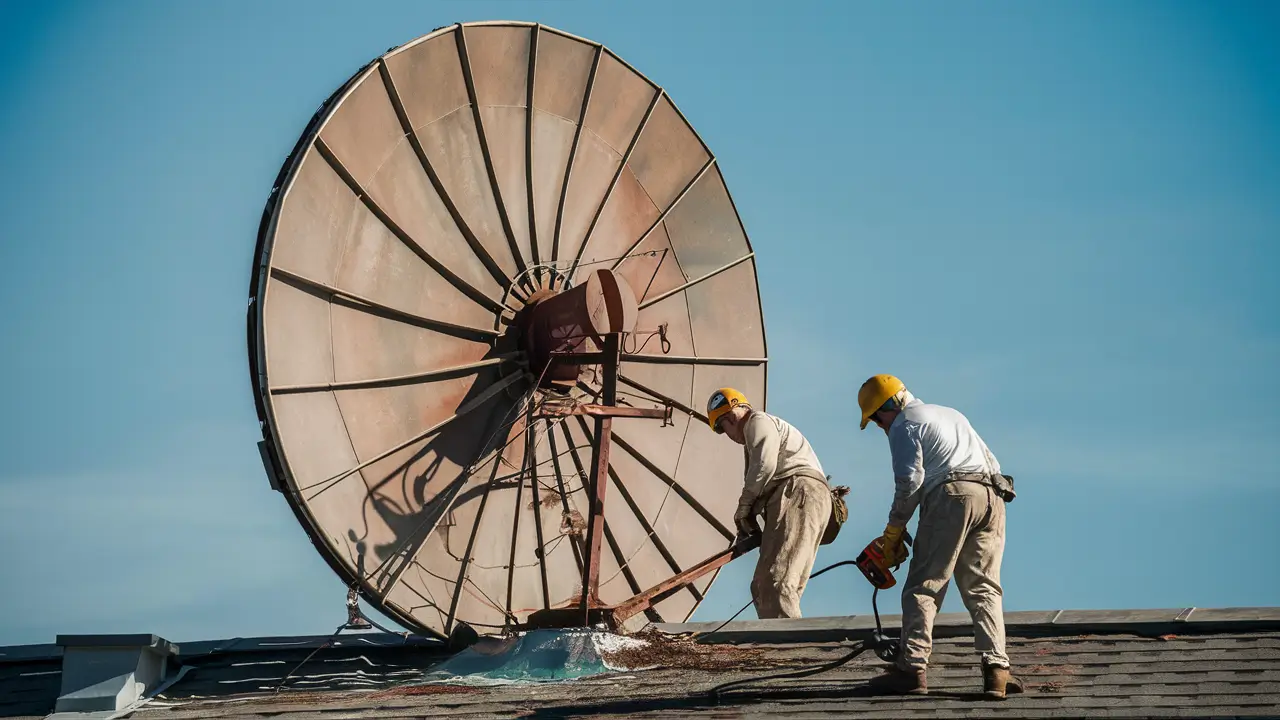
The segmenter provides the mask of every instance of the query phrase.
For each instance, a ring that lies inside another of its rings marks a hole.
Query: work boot
[[[924,695],[928,694],[927,681],[927,675],[925,670],[904,670],[893,664],[882,675],[872,678],[867,685],[875,695],[901,695],[905,694],[918,695]]]
[[[1024,691],[1023,683],[1011,673],[1010,668],[984,664],[982,668],[984,690],[984,694],[988,699],[1001,700],[1005,699],[1008,694],[1018,694]]]

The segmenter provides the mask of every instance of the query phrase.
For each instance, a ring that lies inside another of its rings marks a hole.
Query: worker
[[[862,385],[857,396],[862,414],[861,429],[872,421],[888,435],[896,488],[887,524],[880,542],[889,566],[898,565],[906,555],[902,535],[918,505],[921,514],[907,577],[902,592],[902,621],[900,653],[896,664],[870,682],[873,690],[886,694],[927,694],[927,668],[932,648],[932,626],[953,573],[965,606],[971,615],[977,651],[981,653],[984,695],[1001,700],[1009,693],[1022,692],[1022,683],[1011,675],[1005,644],[1000,568],[1005,542],[1006,501],[1013,500],[1012,479],[1000,474],[1000,465],[963,414],[951,408],[921,402],[909,392],[902,381],[891,375],[874,375]]]
[[[800,599],[813,566],[822,536],[831,516],[832,495],[827,478],[811,445],[797,429],[781,419],[752,408],[743,394],[731,388],[722,388],[713,392],[708,401],[707,416],[712,429],[744,447],[746,459],[744,485],[733,520],[741,538],[762,533],[759,558],[751,584],[752,598],[759,618],[801,617]],[[763,532],[756,517],[762,513],[764,518]]]

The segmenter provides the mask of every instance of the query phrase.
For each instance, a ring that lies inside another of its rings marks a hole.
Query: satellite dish
[[[664,91],[599,44],[533,23],[500,22],[451,25],[392,50],[360,70],[321,106],[283,166],[263,215],[250,294],[249,357],[268,473],[332,568],[371,603],[409,628],[444,637],[461,622],[491,634],[581,608],[582,623],[600,618],[599,608],[628,607],[615,619],[683,621],[693,613],[723,561],[703,562],[729,548],[743,462],[742,449],[712,433],[699,409],[716,386],[736,386],[763,407],[766,388],[766,350],[753,255],[715,159]]]

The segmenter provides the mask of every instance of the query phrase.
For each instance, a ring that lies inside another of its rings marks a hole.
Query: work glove
[[[740,537],[748,537],[752,535],[757,535],[761,533],[756,517],[750,505],[743,505],[738,508],[735,514],[734,519],[735,526]]]
[[[907,558],[908,552],[903,542],[905,530],[903,526],[887,525],[881,538],[882,551],[889,567],[897,567]]]

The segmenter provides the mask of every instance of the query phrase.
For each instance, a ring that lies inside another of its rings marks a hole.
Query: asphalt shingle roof
[[[763,682],[732,690],[715,702],[706,692],[724,682],[814,666],[839,658],[868,634],[869,618],[832,618],[734,623],[716,638],[735,643],[699,646],[694,658],[678,643],[663,667],[558,683],[488,687],[406,685],[449,656],[437,642],[404,643],[397,635],[343,636],[340,646],[321,649],[278,694],[275,690],[282,680],[323,638],[280,638],[183,645],[182,665],[191,667],[180,681],[131,715],[138,719],[237,718],[326,718],[658,717],[702,712],[718,717],[800,717],[815,716],[921,718],[990,717],[1280,717],[1280,610],[1232,610],[1048,613],[1009,613],[1009,650],[1017,673],[1027,682],[1027,693],[1000,703],[982,699],[980,676],[965,616],[941,616],[926,697],[868,698],[863,684],[885,665],[868,652],[848,664],[809,678]],[[57,690],[57,659],[30,649],[0,649],[0,718],[50,713]],[[674,632],[705,631],[710,625],[663,626]],[[894,626],[897,618],[885,617],[886,627]]]

